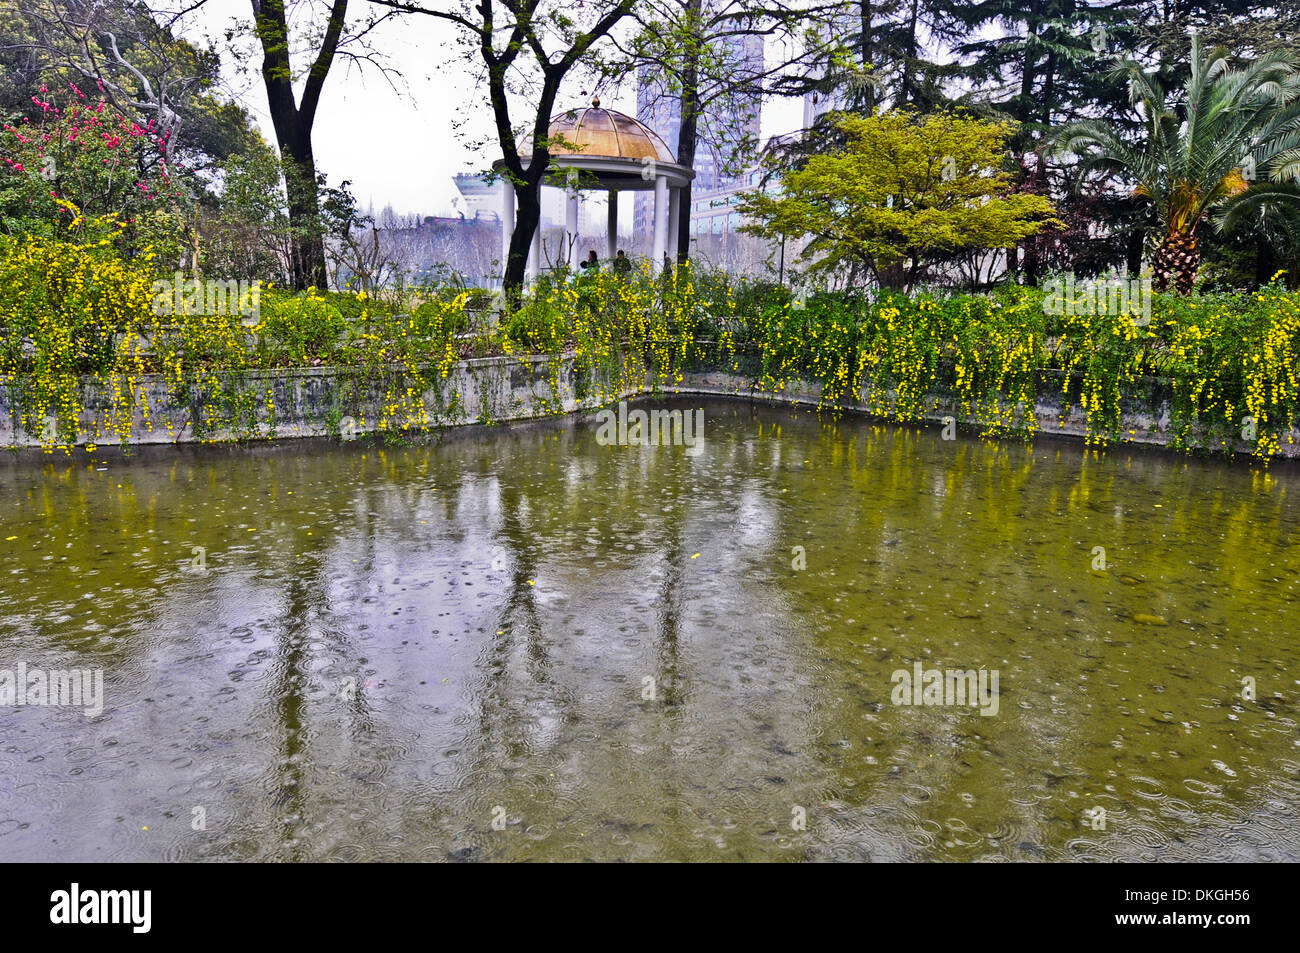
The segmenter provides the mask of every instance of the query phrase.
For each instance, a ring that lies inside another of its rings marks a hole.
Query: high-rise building
[[[820,117],[829,112],[847,108],[848,98],[845,88],[841,86],[823,90],[810,90],[804,94],[802,129],[811,129]],[[822,41],[834,37],[856,37],[860,35],[861,26],[857,19],[857,13],[852,11],[842,11],[823,18],[819,18],[812,28]]]
[[[738,184],[746,175],[759,139],[761,99],[758,95],[733,95],[720,97],[706,106],[698,124],[698,136],[693,167],[696,174],[691,191],[714,191]],[[659,134],[676,155],[680,130],[680,96],[667,88],[661,74],[652,68],[641,68],[637,78],[637,119]],[[720,42],[728,51],[727,59],[738,76],[762,74],[764,60],[763,37],[746,35],[728,38]],[[634,228],[637,235],[648,233],[653,216],[653,193],[637,193],[634,205]]]
[[[804,93],[803,114],[803,129],[811,129],[821,116],[831,111],[844,108],[843,95],[839,90],[823,91],[812,90]]]

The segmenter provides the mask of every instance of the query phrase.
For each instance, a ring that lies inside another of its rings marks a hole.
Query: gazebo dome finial
[[[594,96],[592,100],[592,107],[598,109],[600,108],[600,101],[598,96]]]

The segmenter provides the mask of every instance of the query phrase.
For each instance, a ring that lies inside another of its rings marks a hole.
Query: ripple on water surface
[[[324,445],[247,451],[144,449],[128,460],[109,452],[0,461],[7,502],[0,535],[0,667],[103,669],[103,714],[35,705],[0,707],[0,859],[219,860],[765,859],[770,860],[1294,860],[1300,857],[1300,747],[1296,709],[1300,575],[1287,554],[1297,531],[1294,467],[1259,473],[1242,466],[1118,450],[1103,457],[1045,439],[1032,446],[939,440],[938,434],[719,400],[706,404],[703,452],[599,446],[585,418],[447,438],[437,445],[403,448]],[[921,670],[997,672],[997,705],[895,705],[898,677]]]

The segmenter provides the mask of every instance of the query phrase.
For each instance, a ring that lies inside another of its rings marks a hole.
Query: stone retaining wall
[[[237,432],[227,429],[196,435],[193,421],[203,415],[201,395],[182,405],[173,400],[161,378],[142,378],[138,389],[150,412],[135,408],[128,443],[151,444],[326,436],[375,432],[385,417],[386,390],[382,382],[358,378],[356,371],[334,367],[249,372],[244,383],[258,398],[257,422]],[[603,402],[575,380],[573,354],[562,356],[554,368],[548,357],[499,357],[474,359],[455,364],[446,378],[422,395],[423,417],[410,422],[419,428],[518,420],[595,408]],[[821,402],[821,387],[813,382],[794,382],[778,392],[756,389],[749,379],[719,370],[685,371],[681,382],[660,391],[667,394],[725,396],[815,406]],[[1166,447],[1170,438],[1169,401],[1158,382],[1148,382],[1149,398],[1125,401],[1123,421],[1126,442]],[[1083,438],[1086,434],[1086,414],[1076,405],[1066,412],[1058,381],[1043,380],[1034,410],[1040,432]],[[112,394],[96,381],[83,384],[85,406],[77,442],[115,445],[122,441],[102,423],[112,404]],[[0,447],[41,447],[41,436],[21,430],[10,389],[0,384]],[[955,399],[937,393],[926,399],[925,421],[942,425],[947,417],[962,419]],[[1300,429],[1293,427],[1281,446],[1282,457],[1300,458]],[[623,388],[615,397],[632,398],[652,392],[649,381],[642,387]],[[825,406],[863,414],[862,405],[829,401]],[[1231,450],[1248,454],[1252,447],[1237,434]],[[865,402],[869,385],[859,397]]]

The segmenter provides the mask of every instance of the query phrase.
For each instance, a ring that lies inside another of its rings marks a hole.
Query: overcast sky
[[[455,28],[426,16],[405,16],[385,22],[370,35],[370,47],[386,55],[388,64],[403,75],[396,93],[377,71],[337,61],[326,82],[312,137],[318,166],[333,184],[348,178],[361,208],[391,206],[400,213],[449,214],[455,173],[482,171],[496,155],[473,153],[465,136],[458,135],[452,124],[465,120],[471,135],[491,135],[491,116],[485,90],[477,87],[454,42]],[[212,0],[184,20],[181,32],[192,40],[211,38],[220,50],[229,50],[222,34],[233,21],[251,22],[250,0]],[[222,56],[231,95],[253,111],[268,142],[274,143],[260,75],[239,72],[234,56]],[[764,137],[798,129],[802,116],[802,101],[773,101],[764,105],[762,131]],[[613,97],[602,91],[602,104],[635,115],[635,86],[630,80]],[[562,88],[557,111],[587,102],[582,80],[570,80]],[[255,71],[261,65],[260,51],[248,61]],[[528,117],[517,106],[511,111],[517,122]],[[371,5],[354,1],[352,8],[363,9]]]

